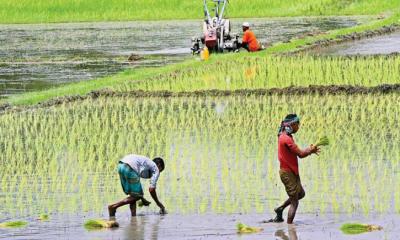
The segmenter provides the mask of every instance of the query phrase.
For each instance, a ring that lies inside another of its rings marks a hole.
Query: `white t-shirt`
[[[160,174],[157,166],[153,161],[146,157],[141,155],[132,154],[124,156],[120,161],[129,165],[134,171],[138,173],[141,178],[147,178],[145,179],[151,178],[150,183],[150,187],[152,188],[156,188],[156,184]]]

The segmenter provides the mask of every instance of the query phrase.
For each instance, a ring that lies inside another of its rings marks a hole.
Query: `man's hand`
[[[310,146],[310,152],[315,154],[318,155],[319,155],[320,151],[320,148],[319,147],[312,144]]]

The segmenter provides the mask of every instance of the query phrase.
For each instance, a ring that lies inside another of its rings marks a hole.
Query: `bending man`
[[[140,182],[140,178],[150,179],[150,185],[149,190],[150,194],[160,209],[160,214],[165,214],[166,212],[164,205],[159,201],[156,192],[156,184],[158,180],[160,173],[164,170],[165,166],[163,158],[155,158],[152,160],[144,156],[131,154],[126,156],[119,161],[118,167],[118,171],[122,187],[125,194],[129,195],[128,197],[116,203],[109,205],[108,209],[110,217],[115,217],[116,210],[120,207],[125,205],[130,204],[131,213],[132,217],[136,215],[136,201],[142,200],[143,205],[147,205],[151,204],[147,200],[143,198],[143,192],[142,187]]]
[[[318,154],[320,150],[317,146],[311,145],[307,148],[303,150],[298,147],[294,141],[292,134],[294,134],[299,130],[300,124],[300,118],[295,114],[288,114],[282,122],[278,132],[278,157],[280,164],[280,169],[279,174],[282,182],[289,197],[283,204],[274,210],[277,215],[273,221],[276,222],[283,222],[284,220],[282,216],[284,209],[290,205],[287,221],[288,224],[292,224],[299,204],[299,200],[305,197],[305,192],[301,184],[298,167],[298,157],[303,158],[308,156],[314,153]]]

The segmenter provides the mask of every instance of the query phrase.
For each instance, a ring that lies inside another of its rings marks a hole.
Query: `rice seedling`
[[[97,230],[105,228],[114,228],[119,227],[119,224],[114,220],[93,219],[92,219],[85,221],[84,227],[88,230]]]
[[[230,90],[247,89],[261,89],[280,88],[294,86],[325,85],[341,85],[374,86],[385,84],[394,84],[399,83],[398,76],[399,72],[400,60],[399,56],[388,57],[384,56],[362,57],[316,57],[304,55],[298,56],[267,56],[263,57],[240,56],[231,59],[217,60],[212,64],[206,66],[192,67],[180,70],[176,70],[173,75],[167,74],[148,78],[140,81],[134,80],[128,80],[112,88],[120,91],[141,90],[151,91],[158,90],[166,90],[174,92],[203,90],[212,89]],[[229,81],[225,80],[229,77]]]
[[[28,223],[24,221],[15,221],[11,222],[6,222],[0,223],[0,228],[16,228],[25,227]]]
[[[263,228],[255,227],[251,227],[242,223],[238,223],[237,226],[237,233],[241,233],[239,234],[246,233],[255,233],[263,231]]]
[[[49,218],[48,214],[41,214],[38,218],[38,220],[43,221],[48,221],[49,219]]]
[[[367,232],[376,231],[378,231],[384,229],[380,226],[376,225],[363,224],[357,223],[346,223],[341,226],[341,231],[346,234],[359,234]]]
[[[325,146],[329,145],[329,140],[327,136],[324,136],[320,138],[316,144],[315,142],[315,146]]]
[[[322,133],[329,135],[330,147],[322,150],[317,162],[315,157],[300,162],[300,171],[309,199],[325,199],[318,202],[304,201],[299,211],[311,213],[383,213],[400,208],[400,198],[396,186],[400,173],[392,170],[400,165],[398,161],[400,146],[395,143],[400,141],[400,132],[381,131],[389,125],[395,129],[399,127],[400,110],[395,103],[400,102],[400,95],[394,94],[344,95],[273,96],[150,98],[101,98],[30,111],[7,113],[0,116],[0,161],[4,167],[0,169],[1,216],[10,217],[33,215],[38,212],[67,213],[82,211],[101,213],[106,205],[123,196],[116,170],[117,161],[127,153],[137,153],[150,156],[163,156],[166,160],[166,169],[161,175],[158,186],[160,196],[170,213],[204,213],[208,212],[243,213],[268,211],[274,207],[276,198],[286,196],[277,174],[279,167],[277,159],[276,128],[287,113],[296,112],[302,117],[302,125],[295,137],[299,145],[307,146]],[[157,211],[157,206],[150,205],[148,211]],[[147,189],[148,182],[143,180],[143,189]]]

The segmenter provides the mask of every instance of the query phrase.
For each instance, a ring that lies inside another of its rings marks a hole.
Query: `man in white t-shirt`
[[[140,178],[150,179],[150,183],[149,192],[155,202],[160,209],[160,214],[167,214],[164,206],[158,199],[156,191],[156,184],[160,174],[165,168],[164,160],[158,157],[151,160],[145,156],[130,154],[120,160],[118,166],[118,171],[122,187],[125,194],[129,195],[128,197],[116,203],[109,205],[108,209],[110,217],[115,217],[116,210],[120,207],[125,205],[130,204],[131,213],[132,217],[136,215],[136,202],[141,199],[144,206],[150,204],[143,196],[143,190],[140,182]]]

